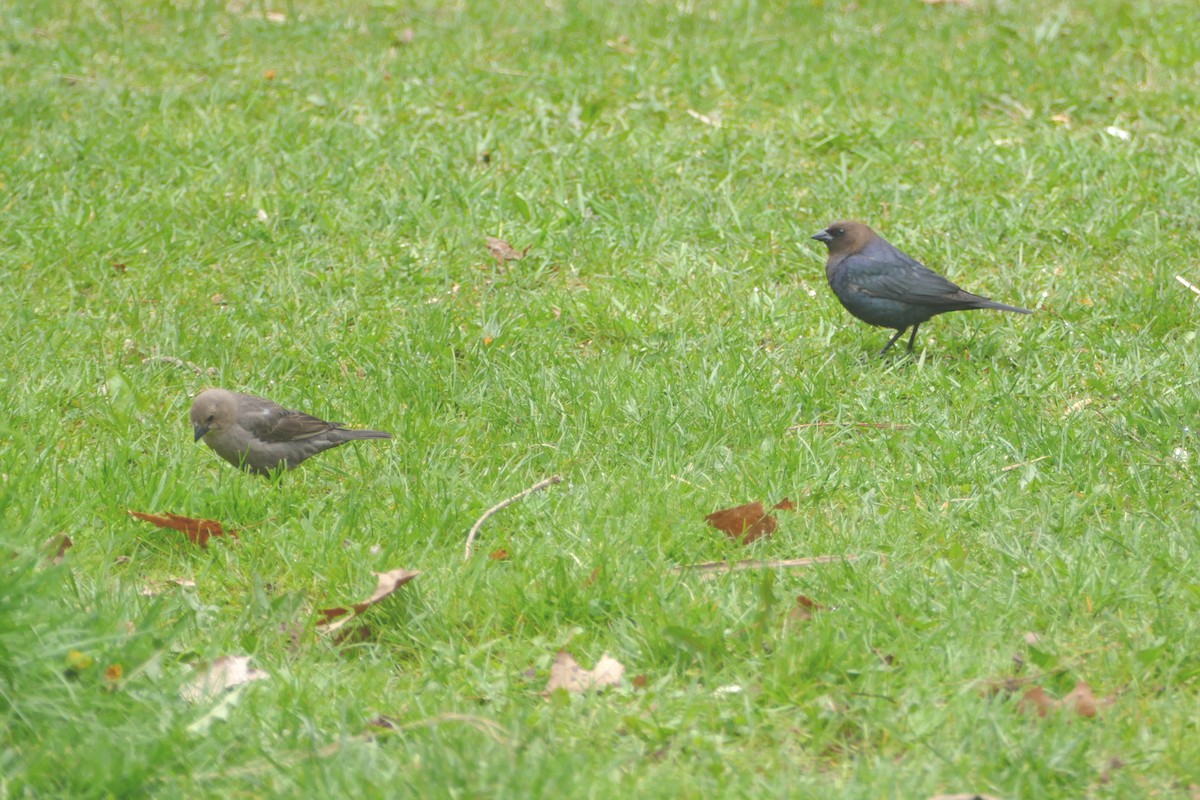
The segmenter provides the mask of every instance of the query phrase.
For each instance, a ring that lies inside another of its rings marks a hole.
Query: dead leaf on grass
[[[348,607],[339,607],[323,609],[318,612],[325,618],[317,622],[317,627],[328,634],[338,629],[373,605],[377,604],[392,594],[401,587],[419,575],[420,571],[415,571],[399,568],[383,573],[373,573],[377,579],[377,585],[372,595],[367,599]]]
[[[1075,686],[1061,701],[1061,708],[1073,711],[1080,716],[1091,718],[1095,717],[1098,712],[1099,702],[1095,696],[1091,687],[1085,682],[1079,681]]]
[[[214,660],[208,669],[199,672],[181,688],[180,693],[183,699],[189,702],[196,703],[214,698],[226,690],[254,681],[269,678],[267,673],[249,666],[252,656],[223,656]]]
[[[492,256],[496,259],[498,265],[502,265],[511,260],[520,260],[524,258],[530,249],[531,245],[519,251],[506,241],[496,237],[486,237],[486,243],[487,247]]]
[[[795,604],[789,613],[788,620],[789,625],[795,625],[812,619],[814,612],[826,609],[825,606],[802,594],[798,596]]]
[[[139,593],[144,596],[157,596],[161,594],[170,586],[175,586],[183,588],[195,588],[196,584],[194,580],[182,578],[170,578],[165,580],[152,582],[143,587]]]
[[[608,654],[603,654],[592,670],[583,669],[567,651],[563,650],[558,653],[551,668],[550,678],[544,694],[549,694],[561,688],[568,692],[577,693],[600,689],[619,684],[626,668]]]
[[[995,796],[973,793],[961,793],[959,794],[944,794],[931,797],[929,800],[998,800]]]
[[[705,521],[731,538],[747,545],[773,534],[777,527],[777,518],[766,512],[763,503],[757,501],[717,511],[707,515]],[[786,498],[772,508],[783,510],[793,510],[795,506]]]
[[[1036,713],[1040,717],[1046,717],[1050,712],[1058,707],[1057,702],[1048,695],[1041,686],[1033,686],[1025,691],[1020,700],[1017,707],[1020,712],[1027,715]]]
[[[237,539],[237,533],[232,530],[225,530],[219,521],[191,518],[169,513],[159,515],[129,510],[128,514],[136,519],[148,522],[162,528],[167,528],[179,531],[185,534],[191,542],[205,549],[210,538],[228,536]]]
[[[41,549],[43,553],[46,553],[44,563],[50,565],[57,565],[61,564],[67,551],[73,547],[73,541],[66,533],[60,533],[50,537],[42,544]]]

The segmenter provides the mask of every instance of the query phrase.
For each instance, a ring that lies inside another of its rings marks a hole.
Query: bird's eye
[[[835,236],[844,236],[845,234],[845,230],[846,229],[838,227],[834,232]]]
[[[206,417],[205,422],[212,423],[215,419],[215,414],[211,414]]]

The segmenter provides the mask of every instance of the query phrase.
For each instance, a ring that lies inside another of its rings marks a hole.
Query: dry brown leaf
[[[333,632],[370,607],[380,602],[421,573],[399,568],[383,573],[373,573],[377,579],[376,589],[368,599],[348,607],[338,607],[319,610],[319,613],[325,618],[317,622],[317,626],[325,632]]]
[[[495,237],[487,237],[486,241],[487,247],[492,256],[496,259],[499,266],[511,260],[522,260],[528,252],[531,246],[527,246],[524,250],[517,250],[505,240]]]
[[[219,521],[191,518],[169,513],[159,515],[129,510],[128,514],[137,519],[149,522],[159,527],[173,529],[184,533],[190,541],[204,548],[207,544],[210,538],[219,537],[227,535],[237,539],[237,533],[232,530],[225,530]]]
[[[1045,717],[1052,711],[1057,709],[1059,704],[1053,699],[1039,686],[1033,686],[1025,691],[1017,707],[1020,712],[1024,714],[1036,713],[1040,717]]]
[[[647,675],[643,673],[634,677],[631,682],[633,687],[641,689],[646,687],[648,683],[648,679]]]
[[[796,624],[811,620],[815,611],[823,610],[827,608],[802,594],[798,596],[795,604],[789,613],[788,618],[789,624]]]
[[[584,670],[565,649],[558,653],[551,668],[550,678],[545,691],[546,695],[560,689],[576,693],[600,689],[619,684],[625,671],[624,666],[607,654],[603,654],[592,670]]]
[[[774,516],[767,514],[762,503],[757,501],[713,512],[705,517],[706,522],[724,533],[731,538],[747,545],[773,534],[777,526],[777,521]]]
[[[42,544],[41,549],[46,554],[45,563],[52,565],[56,565],[61,564],[67,551],[73,547],[73,541],[66,533],[60,533],[50,537]]]
[[[507,560],[511,557],[507,550],[500,548],[489,554],[489,559],[496,561]]]
[[[200,671],[180,689],[180,694],[184,700],[195,703],[214,698],[224,691],[249,682],[269,678],[268,674],[249,666],[251,656],[223,656],[216,659],[207,670]]]
[[[1090,685],[1085,682],[1079,681],[1075,686],[1061,701],[1061,708],[1073,711],[1081,717],[1092,718],[1098,714],[1098,702]]]

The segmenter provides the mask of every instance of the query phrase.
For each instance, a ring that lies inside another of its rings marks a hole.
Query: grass
[[[0,286],[0,544],[14,556],[0,564],[0,797],[393,796],[898,797],[979,791],[1002,797],[1190,797],[1200,783],[1197,453],[1197,299],[1173,277],[1196,278],[1200,199],[1194,6],[1186,0],[1101,0],[1088,4],[977,0],[973,8],[915,2],[531,3],[95,3],[22,2],[0,10]],[[970,289],[1039,311],[1035,316],[949,314],[926,325],[914,356],[873,360],[888,334],[850,319],[823,284],[823,248],[806,237],[837,217],[864,218],[899,246]],[[347,445],[274,482],[243,476],[190,439],[189,398],[209,383],[260,394],[325,417],[393,431],[395,442]],[[423,574],[369,614],[371,641],[338,647],[314,630],[315,610],[365,598],[377,572],[400,566]],[[1059,697],[1080,680],[1114,701],[1095,718],[1021,715],[1015,697],[985,699],[979,683],[1015,674]],[[587,696],[539,696],[555,653],[566,646],[585,667],[608,651],[647,684]],[[216,707],[180,700],[189,665],[244,653],[269,674]],[[743,549],[703,525],[704,514],[739,502],[794,499],[773,538]],[[724,558],[784,558],[845,553],[861,560],[800,571],[750,571],[709,581],[671,575],[671,566]],[[242,535],[203,551],[127,517],[127,509],[217,518]],[[492,504],[553,473],[567,480],[501,512],[484,525],[475,560],[461,561],[467,529]],[[75,541],[61,566],[44,568],[39,543],[63,531]],[[498,267],[483,244],[493,234],[530,253]],[[785,624],[797,593],[828,606],[798,627]],[[215,377],[141,359],[155,353],[195,362]],[[894,423],[898,428],[789,427],[817,421]],[[195,580],[195,589],[142,590],[174,577]]]

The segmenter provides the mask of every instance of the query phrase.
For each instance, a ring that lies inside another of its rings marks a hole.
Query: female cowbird
[[[256,474],[265,475],[282,466],[290,470],[312,455],[356,439],[390,439],[391,435],[384,431],[343,429],[340,423],[331,423],[306,414],[286,409],[267,399],[212,387],[200,393],[194,400],[190,413],[196,442],[203,438],[206,444],[229,463]]]
[[[879,354],[884,355],[911,325],[908,352],[912,351],[919,325],[936,315],[952,311],[976,309],[993,309],[1031,315],[1030,310],[1004,304],[967,292],[894,247],[864,223],[853,221],[838,221],[811,237],[827,245],[826,273],[828,282],[842,304],[850,313],[871,325],[895,329],[896,333]]]

